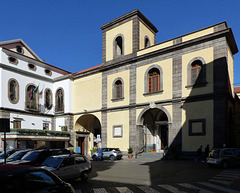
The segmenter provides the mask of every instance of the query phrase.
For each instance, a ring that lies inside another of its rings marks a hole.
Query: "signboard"
[[[0,118],[0,132],[10,132],[10,119],[4,118]]]
[[[76,153],[80,154],[81,152],[81,147],[79,146],[78,145],[75,149],[75,153]]]
[[[97,141],[97,143],[101,142],[101,138],[100,135],[97,135],[96,143]]]

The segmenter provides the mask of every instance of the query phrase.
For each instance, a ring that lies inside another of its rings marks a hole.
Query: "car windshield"
[[[40,165],[44,166],[57,168],[61,162],[62,160],[62,158],[58,157],[49,157]]]
[[[21,158],[23,159],[21,160],[31,160],[32,161],[36,160],[41,152],[40,152],[32,151],[34,152],[29,152]]]
[[[220,150],[212,150],[212,151],[209,155],[211,156],[209,157],[215,158],[219,158],[220,152]]]
[[[24,154],[26,154],[26,151],[18,151],[20,152],[16,152],[9,156],[8,159],[18,160],[19,159],[22,157],[23,157]]]
[[[4,157],[5,153],[3,152],[1,153],[0,154],[0,159],[4,159]],[[9,150],[7,151],[6,152],[7,157],[6,155],[7,158],[8,156],[11,152],[13,150]]]

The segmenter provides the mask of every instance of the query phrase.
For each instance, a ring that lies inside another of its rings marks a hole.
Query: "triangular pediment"
[[[7,49],[23,55],[34,59],[40,61],[42,61],[34,52],[24,41],[20,39],[15,39],[17,40],[12,40],[8,41],[0,42],[0,47],[3,47]]]

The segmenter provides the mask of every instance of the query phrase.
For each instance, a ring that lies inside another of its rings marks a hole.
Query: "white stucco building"
[[[71,130],[71,115],[73,104],[69,94],[72,93],[72,86],[71,73],[53,66],[46,63],[37,56],[21,39],[17,40],[7,41],[0,43],[0,99],[0,118],[10,118],[10,125],[11,133],[7,133],[8,148],[37,148],[41,147],[56,148],[63,148],[69,146],[70,138],[70,133],[66,131]],[[2,144],[0,144],[0,148],[2,148]]]

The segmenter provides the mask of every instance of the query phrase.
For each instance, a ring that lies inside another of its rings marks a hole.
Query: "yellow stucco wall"
[[[210,93],[213,92],[213,47],[205,49],[198,51],[189,53],[182,56],[182,96],[185,97],[194,95]],[[190,61],[196,57],[200,57],[204,59],[206,63],[206,79],[207,83],[206,87],[201,87],[196,89],[186,88],[187,84],[187,77],[188,79],[187,72],[187,68]]]
[[[182,37],[182,42],[188,41],[193,39],[198,38],[202,36],[208,35],[209,34],[214,33],[214,27],[212,27],[202,30],[186,35]]]
[[[108,113],[107,116],[107,126],[108,124],[107,133],[107,146],[109,147],[113,147],[120,148],[121,151],[127,151],[127,150],[129,147],[129,111],[127,110],[125,111],[121,111]],[[123,131],[123,136],[121,137],[113,137],[113,126],[119,126],[117,125],[122,125]]]
[[[142,66],[137,68],[137,78],[136,83],[137,81],[136,90],[136,101],[137,103],[141,103],[145,102],[163,100],[168,99],[172,97],[172,59],[168,59],[161,61],[157,62]],[[143,95],[145,91],[144,90],[144,79],[145,73],[150,66],[152,66],[153,65],[158,65],[162,68],[163,74],[163,88],[160,88],[161,90],[163,89],[163,92],[158,94],[150,95]]]
[[[84,112],[84,110],[90,111],[92,110],[101,109],[102,105],[102,73],[98,73],[96,74],[95,74],[84,77],[74,80],[74,113],[83,112]]]
[[[214,121],[213,112],[213,103],[212,99],[207,101],[203,101],[187,103],[184,103],[182,109],[183,113],[182,114],[182,150],[185,151],[196,151],[202,144],[203,148],[208,144],[209,144],[211,149],[213,146],[213,119]],[[206,119],[206,135],[202,136],[189,136],[188,134],[189,124],[189,120],[191,120],[192,119]]]
[[[128,105],[129,103],[129,70],[125,70],[127,71],[124,71],[110,75],[108,76],[107,81],[108,92],[107,95],[108,106],[109,108],[119,106]],[[113,82],[114,82],[116,78],[120,77],[123,81],[124,93],[124,100],[112,101],[113,97],[112,86],[113,88]]]
[[[170,41],[164,42],[148,48],[141,50],[138,52],[137,51],[137,56],[138,56],[148,53],[158,50],[168,47],[173,45],[173,41],[171,39]]]
[[[232,91],[232,95],[234,96],[234,60],[232,54],[232,53],[229,47],[228,48],[228,70],[230,82],[231,87]]]
[[[112,60],[113,58],[113,51],[114,39],[115,39],[117,35],[122,34],[124,37],[123,43],[124,43],[123,47],[124,51],[124,55],[126,55],[132,53],[132,39],[133,35],[132,28],[132,21],[128,21],[130,22],[127,22],[106,32],[106,61]]]
[[[140,36],[139,39],[140,37],[139,42],[139,47],[140,51],[142,49],[144,49],[145,43],[145,36],[149,36],[148,37],[150,41],[150,46],[154,45],[154,33],[149,30],[149,28],[147,28],[140,20],[139,31]]]

